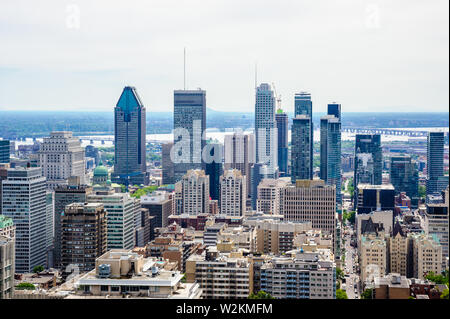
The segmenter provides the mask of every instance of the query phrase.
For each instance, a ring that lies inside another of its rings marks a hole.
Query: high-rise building
[[[251,206],[253,210],[257,209],[258,186],[263,179],[268,178],[269,178],[268,169],[267,165],[260,163],[256,163],[252,165],[251,170]]]
[[[60,185],[55,189],[54,200],[55,213],[54,218],[54,238],[53,263],[53,267],[57,268],[61,268],[61,217],[64,213],[65,207],[70,204],[75,203],[85,203],[87,200],[87,196],[92,193],[92,188],[85,185],[80,185],[80,181],[79,178],[70,178],[68,185]]]
[[[115,151],[113,181],[122,184],[146,184],[146,110],[135,88],[127,86],[123,90],[121,95],[114,110],[115,126],[115,134],[114,141]]]
[[[247,200],[246,177],[238,170],[235,169],[231,170],[226,170],[220,178],[220,213],[224,215],[231,216],[244,216],[246,212],[246,198]]]
[[[85,182],[85,152],[81,145],[80,140],[72,135],[72,132],[51,132],[50,137],[46,137],[40,146],[39,155],[40,164],[42,169],[42,175],[47,178],[47,187],[53,189],[60,185],[64,185],[68,183],[68,179],[73,176],[79,177],[83,185]]]
[[[45,228],[46,236],[47,258],[47,264],[49,267],[53,267],[53,260],[54,238],[54,232],[55,228],[54,219],[55,218],[54,193],[53,191],[47,190],[46,193],[46,230]]]
[[[107,212],[107,250],[116,249],[132,249],[135,244],[135,226],[137,223],[136,219],[140,216],[141,210],[141,205],[139,199],[130,196],[129,193],[116,193],[112,190],[106,191],[96,191],[87,198],[87,203],[98,203],[103,204],[104,208]]]
[[[174,163],[172,162],[170,153],[173,146],[173,142],[168,142],[170,143],[166,143],[162,144],[162,184],[166,185],[175,183],[174,174]]]
[[[95,262],[96,258],[102,255],[106,252],[107,244],[107,213],[102,204],[94,203],[74,203],[66,206],[64,214],[61,219],[61,228],[62,266],[64,270],[70,265],[76,265],[80,272],[85,272],[90,271],[95,268]]]
[[[424,221],[425,222],[424,229],[427,234],[434,237],[438,239],[439,242],[442,247],[442,260],[444,265],[449,255],[449,189],[448,185],[446,189],[443,193],[444,202],[435,204],[429,203],[426,205],[426,209]]]
[[[392,156],[390,164],[390,183],[394,186],[396,195],[404,191],[411,200],[411,204],[413,208],[417,207],[419,198],[418,187],[419,178],[418,174],[418,170],[415,162],[410,159],[412,158],[408,155],[404,155],[400,156]]]
[[[154,227],[159,227],[159,228],[168,226],[168,220],[169,216],[175,214],[174,194],[170,193],[157,191],[145,196],[140,198],[142,207],[148,209],[150,216],[154,217],[153,222]]]
[[[321,118],[320,137],[320,178],[330,185],[336,185],[336,191],[337,201],[341,203],[341,123],[339,118],[333,115],[328,115]]]
[[[205,169],[202,159],[202,152],[206,144],[203,135],[206,129],[206,91],[200,89],[198,90],[174,90],[174,146],[172,152],[174,163],[174,170],[175,182],[179,182],[188,170],[199,169]]]
[[[224,166],[225,170],[234,169],[240,170],[243,175],[246,176],[247,181],[247,185],[248,195],[251,196],[251,191],[250,193],[252,176],[251,175],[251,166],[256,162],[255,152],[256,148],[255,143],[255,134],[244,134],[241,132],[236,132],[229,135],[225,135],[224,142],[224,157],[225,161]]]
[[[444,177],[443,165],[444,149],[444,132],[429,132],[427,142],[427,176],[426,189],[427,195],[433,195],[441,192],[448,184],[448,177],[446,180]]]
[[[267,165],[268,169],[268,175],[273,178],[278,178],[278,161],[277,143],[278,139],[277,132],[277,127],[275,117],[275,96],[270,85],[266,83],[263,83],[256,88],[255,117],[256,154],[256,163],[262,163]]]
[[[206,213],[208,213],[209,209],[209,178],[203,170],[189,170],[183,177],[181,181],[182,187],[182,214],[195,215]]]
[[[359,184],[357,192],[357,214],[368,214],[374,211],[383,211],[388,210],[395,211],[395,193],[394,188],[391,184],[377,185],[363,184]]]
[[[47,251],[46,240],[46,178],[42,176],[42,169],[39,167],[29,167],[25,168],[20,167],[12,169],[8,169],[8,178],[2,182],[3,190],[2,203],[3,215],[12,218],[16,229],[16,246],[15,269],[16,273],[24,273],[31,272],[35,266],[47,266],[46,261],[46,255]]]
[[[0,140],[0,163],[9,163],[10,161],[10,141],[8,140]]]
[[[275,117],[277,125],[278,143],[278,164],[279,168],[280,176],[285,177],[283,176],[288,176],[288,125],[289,123],[288,114],[282,111],[282,109],[278,109]]]
[[[309,141],[305,141],[306,144],[309,144],[310,149],[308,153],[310,158],[309,161],[311,167],[311,171],[310,176],[312,176],[305,179],[312,179],[313,173],[313,159],[314,127],[312,119],[312,105],[311,94],[307,92],[299,92],[301,93],[296,93],[294,98],[295,108],[294,118],[300,115],[302,119],[304,115],[306,119],[298,123],[299,124],[308,125],[310,130],[310,134],[305,136],[309,136]],[[310,119],[310,123],[306,120],[309,118]],[[292,146],[293,144],[291,140]]]
[[[327,110],[327,114],[330,115],[334,116],[340,120],[341,122],[341,104],[339,104],[335,102],[328,104]]]
[[[263,179],[257,187],[257,201],[256,210],[262,212],[266,214],[275,215],[280,215],[282,210],[282,202],[281,200],[282,196],[283,188],[290,183],[283,179]]]
[[[209,159],[205,163],[205,172],[208,177],[209,175],[210,195],[211,200],[220,200],[220,178],[223,173],[223,163],[222,165],[223,157],[223,144],[211,144],[206,145],[204,152],[209,152]]]
[[[10,167],[10,164],[1,164],[0,162],[0,215],[2,211],[2,181],[7,179],[7,172]]]
[[[14,238],[9,237],[0,235],[0,300],[5,299],[9,299],[13,298],[14,294],[14,290],[15,282],[14,284],[15,264],[15,242]]]
[[[303,179],[313,179],[313,150],[312,146],[313,142],[312,137],[312,120],[310,116],[302,114],[297,116],[293,119],[293,123],[291,131],[291,179],[294,184],[296,180]]]
[[[295,185],[287,185],[284,189],[282,195],[282,213],[286,221],[291,221],[312,222],[313,229],[317,229],[332,235],[334,239],[336,236],[336,223],[335,219],[336,209],[336,189],[335,185],[326,185],[323,180],[297,180]]]

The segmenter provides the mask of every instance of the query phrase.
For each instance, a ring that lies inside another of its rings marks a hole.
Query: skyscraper
[[[234,169],[232,170],[226,170],[220,178],[220,213],[224,215],[231,216],[244,216],[246,212],[246,201],[247,197],[246,182],[246,177],[238,170]]]
[[[226,170],[232,169],[236,169],[240,170],[242,174],[246,176],[247,184],[247,190],[251,190],[251,167],[255,162],[255,134],[244,134],[241,132],[236,132],[229,135],[225,135],[224,142],[224,155],[225,161],[224,165]],[[251,195],[249,191],[249,195]]]
[[[2,199],[3,203],[3,215],[12,218],[16,229],[15,242],[16,240],[16,260],[15,267],[17,273],[26,273],[31,272],[35,266],[47,266],[46,261],[47,244],[46,241],[46,179],[42,175],[42,171],[40,167],[19,167],[12,169],[8,169],[8,178],[2,182],[3,186],[3,195]]]
[[[223,144],[208,144],[205,149],[205,152],[209,152],[211,158],[205,163],[206,169],[205,167],[205,172],[209,177],[210,198],[213,200],[219,200],[220,196],[220,178],[223,173],[223,166],[222,162],[223,158]]]
[[[313,179],[312,145],[313,144],[312,137],[312,129],[311,131],[312,124],[311,117],[305,114],[295,115],[297,116],[293,119],[293,123],[291,131],[291,178],[294,184],[296,180]]]
[[[313,179],[313,157],[314,131],[314,127],[312,119],[312,105],[311,94],[307,92],[301,92],[296,94],[295,93],[294,102],[295,110],[294,117],[297,117],[299,115],[304,115],[310,118],[310,146],[309,144],[310,149],[309,154],[310,158],[309,162],[311,166],[310,176],[305,179]],[[307,125],[306,121],[303,121],[303,124]]]
[[[203,134],[206,129],[206,91],[200,89],[196,90],[174,90],[174,146],[172,150],[172,158],[174,161],[174,170],[175,182],[179,182],[187,171],[193,169],[205,169],[202,159],[202,152],[206,142],[203,138]]]
[[[209,178],[203,170],[189,170],[183,177],[181,181],[182,187],[182,214],[195,215],[208,213],[209,209]]]
[[[9,163],[10,161],[10,141],[8,140],[0,140],[0,163]]]
[[[321,118],[320,137],[320,178],[330,185],[336,185],[336,189],[337,203],[341,202],[341,123],[340,118],[335,115],[334,109],[331,109],[329,104],[329,112],[334,113],[334,115],[330,114]],[[340,104],[331,104],[335,106]],[[340,107],[339,109],[339,116],[340,114]]]
[[[259,163],[266,164],[268,168],[268,175],[276,179],[278,176],[278,161],[277,142],[278,140],[275,117],[275,97],[270,85],[266,83],[263,83],[256,88],[255,117],[256,154],[256,162]]]
[[[427,174],[426,191],[427,195],[431,195],[440,193],[448,184],[448,177],[446,180],[444,177],[443,167],[444,145],[444,132],[429,132],[427,142]]]
[[[79,139],[73,136],[72,132],[62,132],[51,132],[50,137],[46,137],[40,146],[39,155],[40,164],[42,168],[42,175],[47,178],[47,187],[50,189],[54,189],[59,185],[67,184],[69,177],[76,176],[80,178],[81,183],[85,183],[85,152]]]
[[[114,171],[112,175],[112,181],[123,184],[146,184],[146,110],[135,88],[127,86],[123,91],[114,110],[115,118],[115,148]]]
[[[341,104],[339,104],[335,102],[328,104],[327,113],[328,115],[332,115],[341,120]]]
[[[173,142],[169,142],[171,143],[166,143],[162,144],[162,183],[165,185],[169,184],[173,184],[175,183],[174,176],[174,165],[171,159],[170,154],[171,150],[173,146]]]
[[[288,115],[282,109],[278,109],[276,115],[275,119],[276,117],[278,140],[278,163],[280,174],[283,178],[284,176],[288,176],[288,123],[289,123],[288,119]]]
[[[410,197],[412,207],[417,207],[418,203],[419,196],[418,191],[418,183],[419,179],[418,174],[418,170],[415,162],[411,160],[411,156],[407,155],[400,155],[398,156],[392,156],[390,166],[390,183],[394,186],[395,190],[395,194],[397,195],[401,192],[406,192],[406,195]]]
[[[251,206],[253,210],[257,209],[258,187],[258,186],[263,179],[270,178],[268,173],[268,169],[267,165],[260,163],[256,163],[252,165],[251,170]]]

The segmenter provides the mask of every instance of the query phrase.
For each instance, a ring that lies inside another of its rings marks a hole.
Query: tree
[[[41,265],[37,265],[39,266],[35,266],[33,269],[33,273],[38,273],[44,271],[44,267]]]
[[[444,289],[440,297],[442,299],[449,299],[449,289]]]
[[[361,297],[363,299],[373,299],[373,289],[365,289],[362,294]]]
[[[35,286],[33,284],[25,282],[18,284],[15,288],[15,289],[20,290],[35,290]]]
[[[348,297],[345,291],[341,289],[337,289],[336,292],[336,299],[348,299]]]
[[[409,296],[408,299],[413,299],[411,300],[417,299],[412,296]]]
[[[422,185],[419,185],[419,197],[424,200],[426,196],[426,186]]]
[[[430,281],[434,282],[436,284],[444,284],[449,285],[449,272],[447,271],[446,270],[443,274],[439,275],[437,275],[433,272],[428,272],[425,278]]]
[[[338,280],[343,280],[345,277],[344,273],[342,269],[338,267],[336,267],[336,276]]]
[[[356,215],[355,211],[344,211],[343,214],[343,221],[348,220],[350,224],[354,224],[355,222],[355,213]]]
[[[249,299],[276,299],[273,297],[268,293],[262,290],[260,290],[257,294],[251,293],[248,298]]]

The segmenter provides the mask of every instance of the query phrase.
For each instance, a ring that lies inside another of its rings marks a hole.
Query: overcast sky
[[[283,108],[293,112],[294,93],[305,90],[312,93],[314,112],[325,112],[327,103],[334,101],[342,103],[343,111],[447,111],[449,102],[449,0],[270,0],[147,0],[143,1],[83,0],[42,0],[38,1],[0,0],[0,110],[76,110],[109,111],[114,107],[125,85],[135,86],[149,112],[173,110],[173,89],[183,89],[183,47],[187,49],[187,88],[194,89],[200,87],[207,91],[207,107],[225,111],[254,111],[255,62],[258,66],[258,82],[275,83],[277,93],[281,95]]]

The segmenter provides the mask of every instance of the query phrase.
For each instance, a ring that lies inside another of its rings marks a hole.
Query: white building
[[[209,178],[202,169],[200,170],[188,170],[186,174],[182,177],[181,184],[181,191],[182,205],[181,214],[196,215],[204,213],[208,213],[209,209]]]
[[[259,184],[257,188],[257,200],[256,202],[257,206],[257,210],[265,213],[266,214],[276,215],[280,214],[281,209],[281,201],[282,191],[284,187],[291,183],[290,181],[282,179],[263,179]]]
[[[237,169],[231,170],[226,170],[220,178],[220,211],[222,215],[233,216],[244,216],[246,211],[247,185],[246,181],[246,177]]]
[[[50,137],[46,137],[40,146],[39,155],[40,164],[42,168],[42,175],[47,178],[47,188],[54,189],[58,185],[67,184],[69,177],[74,176],[80,177],[81,184],[85,184],[85,152],[81,145],[81,141],[77,138],[72,136],[72,132],[66,132],[52,132]]]

